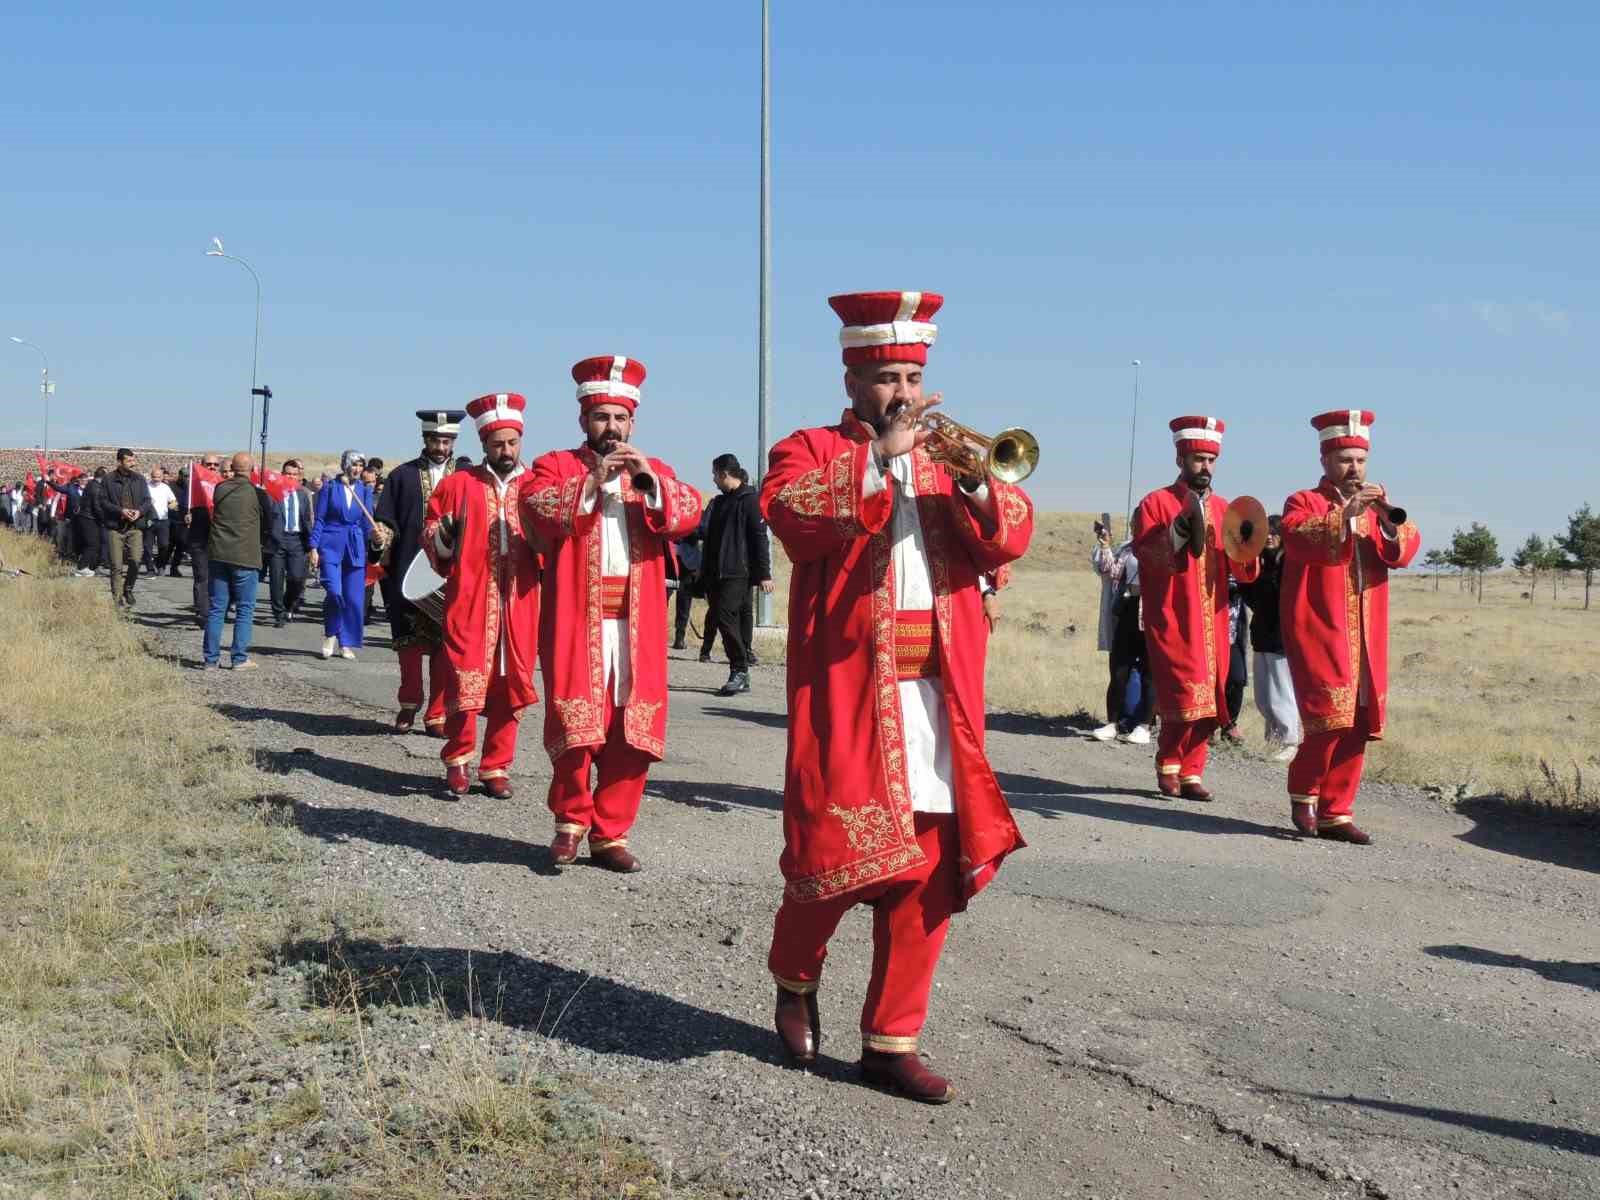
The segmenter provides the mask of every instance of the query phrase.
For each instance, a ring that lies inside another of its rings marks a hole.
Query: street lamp
[[[244,447],[248,450],[255,427],[255,405],[261,312],[261,287],[259,277],[253,267],[243,259],[226,253],[220,237],[213,237],[211,248],[205,251],[206,256],[222,258],[237,262],[249,272],[255,282],[256,296],[255,327],[252,362],[251,393],[249,419]]]
[[[762,0],[760,139],[759,254],[758,419],[757,488],[761,486],[767,466],[770,411],[771,348],[770,341],[770,263],[771,247],[770,224],[770,23],[769,0]],[[772,625],[772,597],[763,590],[757,594],[757,621],[764,628]]]
[[[1124,532],[1124,537],[1131,537],[1132,498],[1135,444],[1139,395],[1139,371],[1141,364],[1140,359],[1133,359],[1131,363],[1133,370],[1133,404],[1130,431],[1129,471]]]
[[[53,386],[50,382],[48,357],[40,347],[18,336],[11,336],[10,340],[15,343],[34,350],[39,353],[43,362],[41,388],[44,410],[43,450],[46,463],[49,458],[48,433],[49,423],[49,398],[53,391]]]

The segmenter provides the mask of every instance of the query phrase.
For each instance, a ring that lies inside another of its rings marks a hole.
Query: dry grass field
[[[150,654],[133,626],[113,614],[106,591],[65,579],[38,540],[0,531],[0,555],[31,576],[0,575],[0,874],[0,1194],[33,1197],[360,1197],[441,1200],[445,1196],[658,1197],[672,1190],[645,1154],[607,1131],[604,1113],[578,1084],[544,1076],[532,1058],[512,1076],[483,1050],[483,1021],[452,1018],[436,995],[391,992],[410,1022],[379,1021],[362,1002],[372,983],[340,968],[337,947],[348,939],[384,936],[384,916],[366,896],[322,894],[307,841],[271,802],[272,776],[259,772],[231,735],[229,722],[189,695],[192,673]],[[396,1070],[398,1041],[418,1025],[435,1047],[434,1065],[424,1074]],[[315,962],[289,952],[307,945],[329,947]],[[296,1169],[314,1152],[317,1169]]]
[[[1566,584],[1554,602],[1547,580],[1532,604],[1523,597],[1527,583],[1511,573],[1488,577],[1481,605],[1451,577],[1437,582],[1413,570],[1396,574],[1391,585],[1391,733],[1368,755],[1368,776],[1434,788],[1449,801],[1494,794],[1535,807],[1600,811],[1600,607],[1583,611],[1581,584]],[[1093,541],[1092,514],[1041,513],[1033,545],[1003,596],[1003,623],[990,645],[987,699],[996,710],[1103,721],[1106,656],[1096,650],[1099,584],[1088,563]],[[1250,734],[1253,751],[1265,752],[1259,719],[1248,691],[1240,726]],[[778,551],[777,621],[784,619],[789,568]],[[783,656],[778,636],[758,635],[760,649],[775,662]]]

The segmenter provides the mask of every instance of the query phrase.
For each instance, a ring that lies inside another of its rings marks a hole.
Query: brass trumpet
[[[1019,483],[1033,473],[1039,461],[1040,449],[1037,439],[1028,431],[1020,427],[1005,428],[993,436],[983,435],[941,413],[929,412],[922,419],[922,425],[932,433],[923,447],[935,461],[944,464],[959,477],[976,478],[987,476],[1006,483]]]

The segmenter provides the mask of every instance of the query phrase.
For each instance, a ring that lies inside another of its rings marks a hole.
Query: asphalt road
[[[525,719],[513,802],[442,800],[436,740],[386,733],[397,672],[384,636],[352,663],[319,659],[320,622],[256,629],[257,673],[194,676],[294,796],[302,829],[323,841],[328,880],[356,879],[394,901],[409,937],[432,954],[499,953],[504,969],[571,1007],[558,1031],[531,1015],[519,1027],[561,1043],[566,1067],[625,1079],[638,1129],[676,1159],[762,1195],[1240,1196],[1592,1197],[1600,1194],[1600,856],[1593,831],[1474,822],[1408,789],[1369,785],[1357,810],[1377,844],[1368,848],[1289,838],[1282,769],[1224,752],[1207,775],[1218,801],[1206,806],[1157,798],[1149,749],[1095,743],[1070,723],[991,713],[989,753],[1029,844],[953,925],[923,1045],[964,1096],[947,1110],[927,1110],[854,1085],[850,1068],[869,945],[865,915],[849,920],[836,942],[822,996],[827,1063],[811,1076],[777,1066],[764,955],[777,898],[784,726],[781,669],[758,669],[753,694],[727,701],[712,694],[726,670],[674,654],[668,758],[656,767],[632,845],[648,870],[625,880],[584,866],[557,873],[546,866],[548,762],[539,744],[540,709]],[[199,636],[181,611],[189,581],[141,580],[138,616],[172,653],[197,660]]]

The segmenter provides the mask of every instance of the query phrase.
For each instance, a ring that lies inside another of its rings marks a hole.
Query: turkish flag
[[[188,506],[191,510],[198,508],[209,510],[212,506],[212,494],[216,486],[221,480],[220,473],[195,462],[191,462],[190,467]]]
[[[274,501],[282,502],[288,494],[298,486],[294,478],[269,469],[263,472],[259,471],[252,473],[252,480],[267,491]]]

